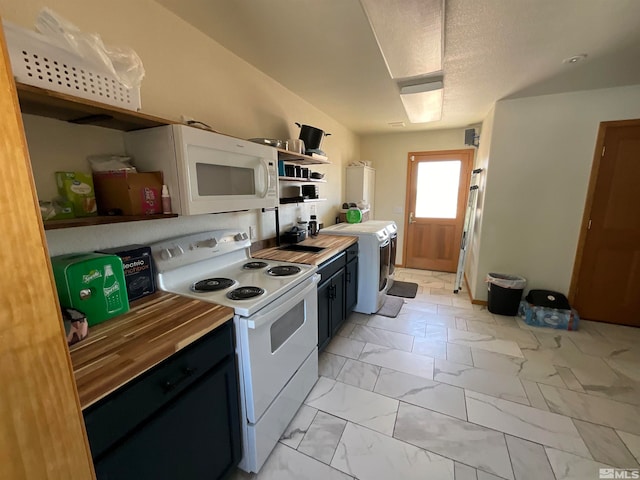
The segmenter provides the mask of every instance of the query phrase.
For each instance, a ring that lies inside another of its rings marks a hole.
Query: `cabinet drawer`
[[[134,429],[142,422],[165,404],[171,401],[193,383],[226,358],[234,354],[233,321],[230,320],[192,345],[173,355],[140,377],[127,384],[84,412],[84,418],[93,458],[97,458],[111,446]]]
[[[359,247],[358,249],[358,244],[356,241],[356,243],[352,245],[346,249],[346,261],[347,263],[351,261],[356,259],[358,256]]]
[[[341,269],[346,265],[346,255],[344,251],[339,254],[333,257],[325,262],[319,266],[318,273],[321,277],[319,283],[321,283],[328,279]]]

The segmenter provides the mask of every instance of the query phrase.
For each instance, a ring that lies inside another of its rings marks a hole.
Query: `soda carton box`
[[[55,174],[58,193],[72,203],[73,212],[76,217],[85,217],[97,215],[97,208],[93,180],[91,174],[80,172],[56,172]]]
[[[96,253],[116,255],[122,259],[124,274],[128,297],[130,301],[138,299],[155,292],[155,278],[150,247],[143,245],[134,244],[130,245],[107,249],[102,250]]]

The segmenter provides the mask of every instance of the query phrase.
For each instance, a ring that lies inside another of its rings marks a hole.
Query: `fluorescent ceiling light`
[[[428,74],[442,70],[444,19],[444,0],[360,0],[371,25],[377,42],[392,78],[397,79]]]
[[[400,94],[403,95],[415,93],[419,93],[428,92],[435,90],[439,90],[443,89],[443,80],[437,80],[437,81],[422,83],[400,86]]]
[[[423,123],[441,120],[442,115],[443,89],[427,91],[413,93],[401,94],[401,99],[410,122],[413,123]]]

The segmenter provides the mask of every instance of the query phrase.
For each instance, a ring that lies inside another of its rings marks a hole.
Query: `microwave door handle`
[[[269,171],[267,163],[267,161],[263,159],[261,159],[260,166],[261,166],[263,171],[266,178],[266,187],[264,191],[259,194],[260,198],[265,198],[267,195],[271,187],[271,176],[269,175]]]
[[[284,314],[305,298],[311,291],[315,290],[320,279],[320,275],[314,274],[312,278],[312,284],[306,285],[303,289],[281,305],[274,309],[270,309],[265,313],[261,313],[251,316],[247,321],[248,328],[253,329],[259,329],[270,325],[280,318]]]

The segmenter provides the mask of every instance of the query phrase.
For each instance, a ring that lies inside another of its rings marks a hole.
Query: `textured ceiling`
[[[502,99],[636,84],[640,83],[640,0],[445,0],[444,103],[442,120],[424,124],[409,124],[395,83],[390,76],[360,2],[356,0],[156,0],[156,1],[347,127],[359,134],[462,127],[480,123],[496,100]],[[586,60],[573,65],[563,64],[563,59],[582,53],[589,54]],[[389,127],[389,122],[406,122],[405,128]],[[407,26],[397,25],[399,31]],[[421,2],[407,2],[416,6]]]

